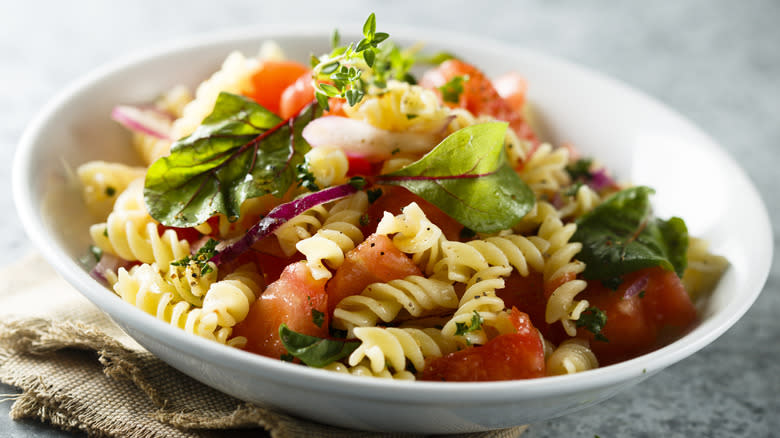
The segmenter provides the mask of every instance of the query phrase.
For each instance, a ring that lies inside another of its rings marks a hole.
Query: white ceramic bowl
[[[195,85],[216,69],[231,49],[254,55],[263,39],[274,38],[292,58],[302,60],[326,50],[330,28],[317,31],[284,28],[202,38],[131,57],[98,70],[57,96],[28,127],[19,145],[13,175],[15,202],[30,238],[61,275],[110,316],[136,340],[166,362],[198,380],[234,396],[325,423],[360,429],[430,433],[477,431],[529,423],[570,413],[601,401],[703,348],[734,324],[755,301],[767,277],[772,255],[772,237],[767,212],[755,189],[742,170],[708,136],[656,101],[598,74],[560,60],[493,41],[459,35],[389,29],[397,42],[425,41],[429,50],[448,49],[493,75],[516,70],[528,79],[530,96],[548,139],[554,142],[571,141],[587,155],[593,155],[614,170],[619,179],[656,187],[654,205],[659,216],[679,215],[685,218],[692,234],[710,240],[713,251],[727,256],[732,264],[708,304],[702,310],[702,323],[687,336],[657,351],[629,361],[580,374],[523,381],[476,383],[402,382],[352,377],[282,362],[236,350],[182,332],[125,303],[89,276],[78,260],[90,245],[87,229],[91,221],[67,172],[90,159],[133,162],[128,133],[108,118],[115,104],[147,101],[177,83]]]

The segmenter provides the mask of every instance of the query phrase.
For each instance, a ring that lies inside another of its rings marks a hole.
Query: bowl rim
[[[627,361],[576,374],[533,379],[492,382],[407,382],[385,379],[358,379],[352,376],[287,363],[229,347],[178,330],[133,306],[129,306],[95,280],[59,246],[47,239],[47,230],[33,202],[32,186],[26,183],[34,176],[35,146],[42,130],[68,101],[88,89],[96,82],[124,69],[178,52],[205,46],[237,46],[253,40],[259,42],[272,38],[284,46],[284,40],[295,37],[326,38],[331,32],[321,25],[302,25],[290,26],[272,25],[262,29],[246,28],[221,31],[180,39],[121,57],[93,70],[68,86],[48,102],[29,123],[20,139],[13,163],[12,180],[14,202],[26,233],[47,261],[76,289],[109,316],[121,315],[121,320],[172,349],[200,356],[206,362],[252,374],[259,378],[289,385],[376,400],[403,401],[409,403],[463,404],[472,402],[495,403],[573,393],[643,378],[683,359],[708,345],[736,323],[757,299],[768,277],[773,247],[768,244],[769,256],[763,266],[754,267],[759,279],[738,307],[719,312],[700,324],[681,339],[652,352]],[[562,59],[494,39],[435,29],[419,29],[393,25],[393,38],[424,41],[471,51],[486,47],[525,57],[585,76],[626,94],[632,99],[672,117],[699,138],[701,144],[711,152],[726,157],[737,169],[750,191],[747,195],[759,200],[760,221],[768,242],[772,242],[772,232],[766,207],[751,180],[715,141],[680,114],[650,96],[598,72]]]

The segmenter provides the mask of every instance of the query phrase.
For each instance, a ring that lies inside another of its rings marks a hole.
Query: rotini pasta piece
[[[97,246],[104,251],[130,261],[138,260],[144,263],[155,263],[162,268],[167,270],[169,265],[173,261],[178,260],[190,254],[190,246],[186,240],[179,240],[175,231],[169,228],[160,234],[157,223],[147,212],[143,202],[143,179],[138,179],[130,183],[125,191],[120,194],[115,203],[114,210],[108,217],[105,223],[97,224],[90,227],[90,235]]]
[[[493,266],[478,272],[466,283],[466,289],[459,302],[458,307],[453,316],[442,328],[442,335],[456,337],[464,344],[471,345],[480,345],[486,343],[488,339],[485,327],[490,326],[499,318],[505,307],[504,301],[496,295],[495,290],[504,288],[505,284],[503,277],[507,275],[507,269],[511,272],[511,268]],[[481,326],[477,328],[472,326],[473,317],[479,316]],[[464,333],[458,334],[460,327],[467,328]]]
[[[92,214],[101,219],[107,217],[113,208],[114,202],[117,198],[128,186],[131,182],[145,175],[146,169],[141,167],[135,167],[117,163],[111,163],[103,161],[91,161],[78,167],[77,174],[81,183],[83,198],[87,207]]]
[[[583,184],[576,188],[576,192],[572,196],[563,195],[563,204],[558,211],[560,219],[575,219],[591,211],[601,203],[601,198],[596,192],[587,185]]]
[[[277,229],[274,233],[284,254],[289,257],[297,251],[296,244],[302,240],[313,236],[321,227],[328,215],[327,209],[323,205],[318,205],[289,220]]]
[[[560,219],[553,216],[548,216],[539,229],[538,235],[550,243],[546,257],[543,275],[545,284],[555,288],[548,299],[545,315],[545,319],[548,325],[560,320],[568,336],[576,336],[576,327],[575,322],[588,305],[586,300],[575,301],[576,295],[583,291],[588,284],[584,281],[575,277],[586,269],[584,263],[573,258],[582,249],[582,244],[578,242],[570,242],[569,240],[576,231],[576,224],[572,223],[564,225]]]
[[[348,361],[349,366],[356,366],[366,358],[370,361],[371,372],[378,373],[389,367],[396,372],[407,369],[406,363],[407,358],[415,370],[423,370],[426,358],[439,357],[453,351],[454,343],[448,343],[438,344],[436,337],[431,336],[428,332],[435,329],[426,329],[379,327],[355,327],[354,334],[361,342],[360,346],[349,356]]]
[[[567,149],[563,148],[554,149],[550,144],[541,144],[525,162],[519,171],[521,179],[526,182],[538,197],[543,195],[551,198],[564,186],[570,184],[570,178],[565,169],[569,161],[569,154]]]
[[[278,198],[271,194],[258,197],[246,199],[241,205],[239,209],[239,220],[232,222],[223,214],[217,214],[217,222],[214,228],[210,222],[205,222],[192,228],[204,235],[216,237],[222,240],[225,240],[237,237],[243,234],[263,216],[269,212],[278,202]]]
[[[217,282],[218,272],[218,267],[213,263],[209,261],[208,265],[210,269],[205,275],[197,264],[188,264],[185,266],[170,265],[168,271],[164,274],[167,282],[173,286],[181,298],[194,306],[201,306],[203,303],[203,298],[213,283]]]
[[[305,156],[305,160],[311,173],[314,176],[316,184],[320,187],[327,187],[345,182],[349,164],[346,154],[338,147],[320,146],[310,150]]]
[[[417,203],[413,202],[403,208],[401,214],[395,216],[387,211],[377,225],[376,234],[393,235],[392,242],[400,251],[412,255],[412,260],[428,275],[432,274],[435,266],[440,260],[443,255],[441,246],[446,240],[441,229],[429,220]]]
[[[542,252],[547,248],[547,242],[542,239],[533,239],[518,235],[511,234],[503,236],[496,236],[464,242],[448,241],[442,243],[442,251],[445,255],[437,264],[433,271],[440,272],[446,269],[448,278],[453,281],[466,282],[477,272],[485,270],[489,267],[500,267],[504,269],[505,275],[509,275],[514,267],[521,276],[528,276],[530,267],[537,271],[542,271],[545,263]]]
[[[166,283],[154,265],[142,264],[131,268],[130,272],[123,268],[119,268],[117,281],[114,286],[114,290],[123,300],[132,304],[147,313],[173,326],[178,327],[190,333],[225,344],[233,331],[229,328],[218,328],[217,314],[213,313],[204,313],[200,308],[195,308],[185,301],[180,300],[172,290],[174,286],[160,287]]]
[[[348,117],[366,122],[378,128],[390,131],[435,132],[442,130],[450,117],[449,110],[441,105],[435,93],[420,86],[394,80],[389,80],[387,84],[387,89],[380,94],[370,95],[354,106],[345,106],[344,109]]]
[[[560,218],[558,211],[553,205],[548,202],[537,200],[530,212],[529,212],[513,227],[513,231],[519,234],[526,235],[535,232],[548,217]]]
[[[349,366],[340,362],[333,362],[322,368],[329,371],[330,371],[354,375],[352,376],[367,377],[387,378],[389,379],[413,381],[417,379],[414,374],[407,370],[396,371],[392,373],[386,368],[376,373],[371,369],[370,364],[366,361],[364,361],[354,366]]]
[[[505,140],[505,148],[508,160],[512,167],[517,167],[525,161],[531,149],[531,143],[519,138],[513,129],[507,129]],[[448,133],[452,133],[460,129],[477,124],[496,121],[498,120],[488,115],[475,116],[469,111],[463,108],[451,108],[450,113],[453,118],[448,128]]]
[[[409,276],[403,279],[399,279],[384,283],[374,283],[366,287],[361,294],[347,297],[341,300],[334,311],[333,326],[337,328],[351,331],[355,327],[375,326],[379,320],[386,322],[394,321],[402,310],[414,317],[427,316],[443,309],[455,309],[458,304],[458,298],[453,287],[450,283],[418,276]]]
[[[173,121],[181,116],[183,109],[193,98],[188,88],[184,86],[180,85],[171,89],[155,101],[155,107],[164,113],[171,114],[171,120],[159,119],[161,126],[165,127],[164,132],[170,133],[172,129]],[[133,132],[132,142],[136,150],[146,165],[151,165],[156,159],[167,154],[175,137],[167,138],[160,138],[139,132]]]
[[[553,352],[546,361],[546,367],[547,375],[556,375],[571,374],[592,369],[598,368],[599,364],[595,355],[592,351],[587,340],[577,338],[573,338],[562,342]]]
[[[221,280],[211,285],[204,298],[202,310],[203,314],[214,314],[217,318],[217,324],[223,328],[231,328],[245,319],[249,312],[250,308],[262,291],[264,286],[263,277],[257,273],[251,264],[241,266]],[[248,342],[245,337],[235,337],[227,341],[231,346],[242,347]]]
[[[314,279],[330,278],[332,274],[325,263],[331,268],[338,268],[344,262],[344,254],[355,247],[364,237],[359,227],[361,217],[365,212],[368,204],[366,192],[358,192],[338,202],[330,209],[328,217],[323,224],[321,229],[313,236],[299,241],[296,245],[297,250],[306,256],[308,266]]]
[[[709,246],[706,240],[694,237],[690,237],[687,253],[688,264],[682,276],[682,282],[691,299],[695,302],[700,298],[708,295],[712,292],[728,266],[728,260],[721,256],[713,254],[709,251]]]

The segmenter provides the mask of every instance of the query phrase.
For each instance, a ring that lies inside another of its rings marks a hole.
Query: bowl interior
[[[248,55],[256,53],[263,39],[271,37],[280,43],[290,58],[306,61],[311,53],[326,52],[329,31],[271,30],[207,37],[131,57],[96,71],[55,98],[30,125],[22,139],[14,167],[14,193],[20,215],[32,240],[62,275],[153,352],[190,375],[243,399],[279,406],[305,416],[350,427],[439,432],[454,430],[452,418],[446,425],[433,420],[456,412],[452,399],[467,407],[476,403],[504,404],[505,410],[458,412],[457,431],[477,430],[535,421],[587,406],[702,348],[730,327],[754,302],[767,276],[772,256],[772,235],[765,207],[745,173],[705,134],[659,103],[599,74],[556,59],[497,43],[458,35],[412,31],[400,32],[399,42],[425,41],[427,50],[448,50],[483,68],[490,76],[516,70],[528,79],[530,99],[545,138],[555,144],[568,142],[611,168],[618,180],[655,187],[654,208],[659,217],[679,216],[685,219],[692,235],[710,240],[712,251],[726,256],[732,264],[711,298],[702,306],[702,323],[686,337],[654,353],[627,362],[577,375],[498,384],[448,384],[416,382],[412,385],[351,378],[299,367],[237,351],[186,335],[125,304],[89,277],[79,261],[89,245],[88,226],[102,219],[90,217],[81,200],[73,169],[91,159],[137,163],[126,131],[110,119],[111,108],[118,103],[144,103],[178,83],[194,86],[215,71],[230,51],[239,50]],[[311,406],[318,393],[340,413],[319,414]],[[244,379],[262,379],[269,387],[253,387]],[[393,410],[403,404],[417,409],[417,413]],[[396,415],[406,415],[406,423],[399,426]],[[230,378],[221,377],[230,369]]]

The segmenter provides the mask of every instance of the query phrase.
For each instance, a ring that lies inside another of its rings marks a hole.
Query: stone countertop
[[[593,2],[497,1],[487,2],[353,1],[338,3],[301,1],[286,2],[227,1],[216,3],[203,0],[163,2],[149,0],[117,3],[96,1],[58,2],[6,2],[0,8],[0,157],[0,211],[7,211],[0,218],[0,265],[7,264],[33,249],[15,213],[10,190],[10,159],[25,125],[53,94],[86,73],[129,52],[196,33],[281,22],[331,23],[344,29],[341,23],[361,23],[369,11],[376,11],[382,28],[391,29],[390,24],[458,30],[490,37],[558,56],[605,73],[643,91],[675,109],[713,136],[751,177],[761,193],[772,218],[780,215],[773,165],[780,162],[780,56],[776,47],[780,37],[780,3],[771,0],[746,2],[696,0],[685,2]],[[603,403],[571,415],[531,425],[526,437],[701,436],[770,436],[780,431],[780,348],[776,342],[780,335],[780,268],[776,259],[763,292],[751,310],[729,331],[702,351]],[[36,423],[9,420],[10,401],[0,403],[0,438],[27,436],[68,436]],[[15,393],[15,389],[0,384],[0,393]],[[772,222],[776,237],[780,221]]]

